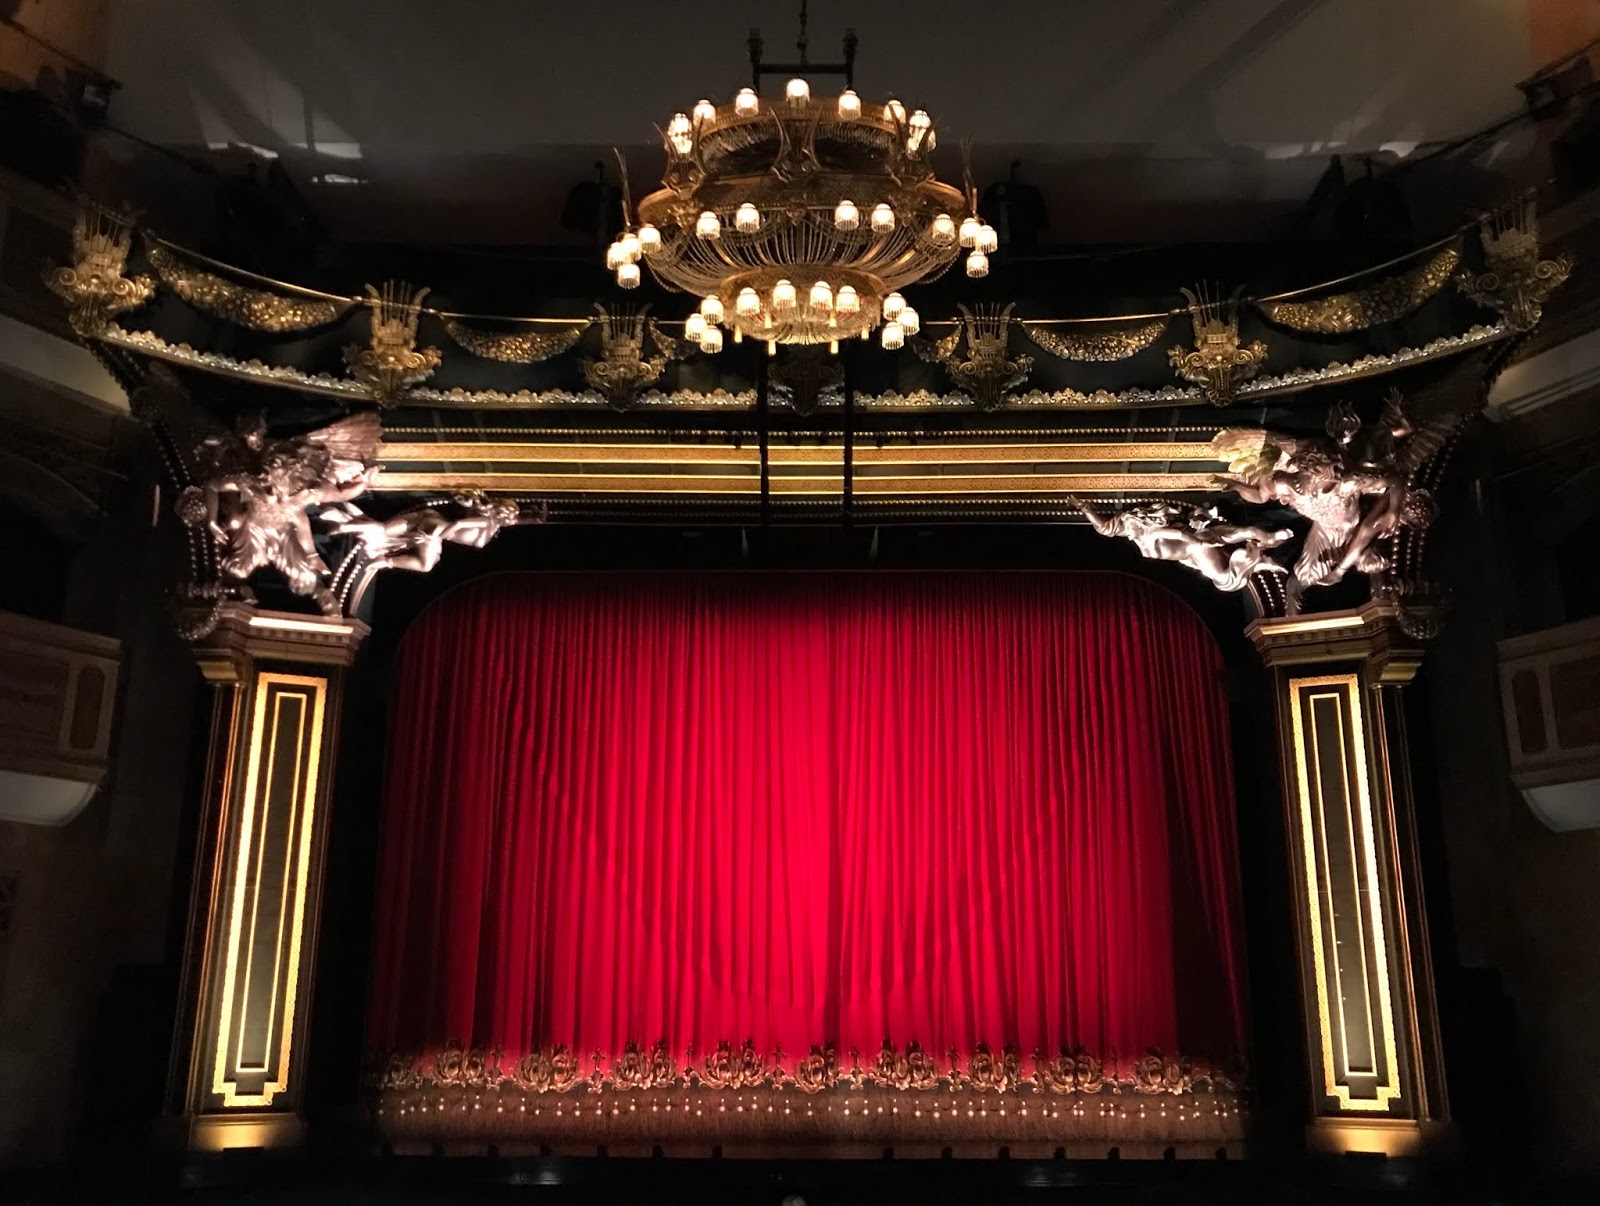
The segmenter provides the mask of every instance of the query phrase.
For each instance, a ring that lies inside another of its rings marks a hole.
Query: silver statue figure
[[[525,521],[521,508],[514,500],[494,498],[474,490],[444,501],[416,507],[382,520],[368,516],[351,503],[328,507],[320,516],[334,534],[355,537],[360,568],[341,566],[341,579],[349,574],[345,607],[353,611],[377,573],[388,568],[428,573],[437,565],[446,542],[483,549],[502,528]],[[525,518],[542,521],[542,510]]]
[[[1404,415],[1400,394],[1392,391],[1377,422],[1365,430],[1355,412],[1345,403],[1334,408],[1326,424],[1327,436],[1291,437],[1258,429],[1226,429],[1214,437],[1213,450],[1230,465],[1230,474],[1218,476],[1218,484],[1252,503],[1281,503],[1312,522],[1294,569],[1289,596],[1292,610],[1306,587],[1337,584],[1351,570],[1381,576],[1391,567],[1386,545],[1402,525],[1420,529],[1430,525],[1437,511],[1429,492],[1411,484],[1417,469],[1441,449],[1458,421],[1453,415],[1438,416],[1415,428]]]
[[[191,527],[205,526],[218,546],[221,575],[242,587],[257,570],[270,567],[282,573],[292,593],[313,599],[326,614],[338,614],[338,605],[327,585],[330,572],[315,545],[310,510],[352,500],[366,491],[376,467],[380,428],[374,414],[347,417],[301,436],[270,440],[260,419],[241,425],[238,433],[210,437],[195,451],[201,483],[184,491],[176,506],[180,518]]]
[[[1287,572],[1267,555],[1268,551],[1283,544],[1294,536],[1290,530],[1268,531],[1258,527],[1231,525],[1214,510],[1176,501],[1147,503],[1113,514],[1103,514],[1079,498],[1070,499],[1100,535],[1124,537],[1132,542],[1146,558],[1179,562],[1199,571],[1221,591],[1243,590],[1254,572]]]

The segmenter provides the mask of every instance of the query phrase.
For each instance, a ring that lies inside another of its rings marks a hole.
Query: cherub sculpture
[[[376,416],[369,413],[345,418],[303,435],[282,439],[269,439],[259,418],[241,424],[238,432],[207,438],[194,453],[201,484],[187,488],[177,501],[177,513],[187,526],[206,528],[218,547],[218,570],[243,593],[248,593],[247,581],[257,570],[269,567],[280,571],[293,593],[313,599],[326,614],[338,614],[338,604],[327,584],[331,572],[316,548],[311,521],[312,509],[352,500],[366,491],[376,466],[380,432]]]
[[[1384,575],[1392,563],[1387,544],[1402,526],[1423,530],[1431,523],[1437,510],[1429,492],[1411,483],[1417,469],[1442,448],[1459,420],[1453,415],[1436,416],[1415,429],[1405,416],[1399,392],[1390,392],[1378,421],[1366,430],[1349,404],[1340,404],[1328,415],[1327,436],[1291,437],[1258,429],[1225,429],[1213,439],[1213,449],[1232,471],[1215,480],[1249,502],[1284,504],[1312,522],[1294,569],[1289,592],[1290,611],[1296,610],[1305,587],[1336,584],[1350,571]]]
[[[357,543],[336,574],[345,609],[353,612],[376,574],[386,568],[428,572],[438,564],[446,541],[482,549],[503,528],[531,519],[536,522],[545,518],[542,509],[525,517],[517,501],[489,497],[481,492],[469,492],[444,501],[416,507],[383,520],[374,519],[350,503],[328,507],[320,516],[334,534],[354,537]]]
[[[1257,527],[1233,525],[1223,520],[1215,510],[1175,501],[1147,503],[1108,516],[1076,497],[1070,499],[1101,535],[1123,537],[1131,541],[1146,558],[1179,562],[1199,571],[1219,589],[1232,592],[1243,589],[1256,571],[1283,573],[1287,572],[1266,554],[1294,537],[1291,530],[1268,531]]]

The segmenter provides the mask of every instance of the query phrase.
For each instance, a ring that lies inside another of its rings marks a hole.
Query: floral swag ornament
[[[578,1056],[565,1043],[527,1053],[506,1070],[499,1047],[467,1047],[453,1040],[430,1058],[392,1054],[380,1063],[372,1080],[379,1091],[515,1088],[535,1094],[701,1088],[718,1090],[791,1089],[810,1095],[840,1087],[914,1091],[957,1090],[1004,1095],[1023,1093],[1148,1096],[1238,1092],[1243,1073],[1198,1067],[1191,1058],[1150,1048],[1129,1062],[1120,1076],[1115,1056],[1103,1060],[1081,1047],[1063,1047],[1053,1055],[1034,1052],[1031,1072],[1024,1072],[1021,1054],[1011,1046],[997,1051],[982,1041],[964,1058],[952,1048],[942,1063],[913,1040],[900,1049],[888,1039],[865,1065],[858,1050],[847,1052],[848,1068],[842,1066],[835,1045],[815,1045],[791,1063],[780,1049],[766,1054],[748,1040],[736,1047],[725,1040],[701,1059],[689,1050],[680,1065],[662,1040],[646,1048],[632,1041],[610,1060],[597,1050],[591,1058],[591,1071],[582,1073]]]

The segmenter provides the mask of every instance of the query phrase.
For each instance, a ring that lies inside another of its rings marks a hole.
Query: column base
[[[234,1150],[298,1147],[304,1139],[305,1121],[297,1114],[273,1112],[197,1114],[187,1118],[187,1149],[192,1152],[218,1152]]]
[[[1457,1133],[1453,1123],[1399,1119],[1325,1118],[1315,1120],[1308,1125],[1306,1133],[1307,1148],[1312,1154],[1331,1155],[1368,1154],[1400,1159],[1437,1158],[1450,1155],[1456,1147]]]

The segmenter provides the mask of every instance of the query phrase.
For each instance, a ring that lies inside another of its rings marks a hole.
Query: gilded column
[[[195,1151],[292,1145],[302,1137],[305,1059],[342,677],[367,629],[357,620],[262,611],[240,603],[221,604],[214,627],[194,647],[214,694],[204,802],[191,897],[179,1026],[174,1048],[172,1097],[186,1124],[185,1145]]]
[[[1415,1155],[1445,1139],[1448,1114],[1415,832],[1401,690],[1415,675],[1423,648],[1415,633],[1417,613],[1375,601],[1357,610],[1253,621],[1248,632],[1274,678],[1310,1085],[1308,1143],[1313,1149]]]

